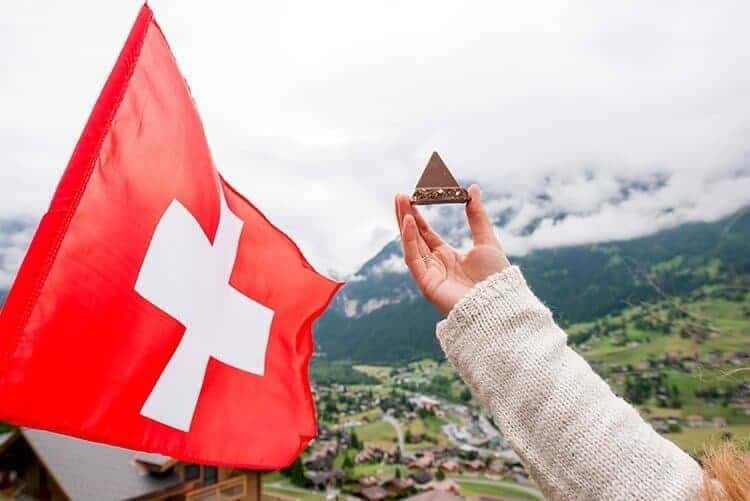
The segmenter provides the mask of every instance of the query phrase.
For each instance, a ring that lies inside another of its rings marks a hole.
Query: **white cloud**
[[[344,298],[343,301],[343,309],[345,316],[350,318],[357,316],[358,306],[358,300],[354,299],[350,299]]]
[[[17,270],[22,260],[32,233],[33,227],[30,222],[26,220],[14,221],[6,223],[0,217],[0,291],[9,288]]]
[[[402,256],[394,254],[374,266],[370,269],[370,273],[374,275],[381,275],[389,273],[407,273],[408,269]]]
[[[362,314],[368,314],[389,304],[396,302],[389,298],[371,298],[366,301],[362,307]]]
[[[431,151],[437,148],[458,177],[477,180],[488,190],[510,196],[493,204],[519,211],[504,239],[509,250],[635,236],[684,221],[716,219],[747,202],[747,174],[733,179],[726,173],[748,164],[750,140],[750,65],[740,64],[750,42],[748,2],[582,2],[522,3],[428,1],[398,2],[243,2],[219,7],[198,1],[152,0],[151,4],[197,100],[217,165],[228,179],[299,243],[315,268],[349,274],[395,235],[391,198],[396,191],[409,191]],[[0,217],[28,215],[38,218],[44,210],[141,1],[39,3],[6,1],[0,14],[0,118]],[[616,205],[617,179],[649,179],[655,172],[668,176],[667,186]],[[528,239],[517,234],[538,218],[546,218]],[[557,208],[575,214],[555,224],[548,216]],[[550,198],[547,204],[532,203],[542,188]],[[586,170],[598,172],[587,181]],[[301,194],[291,202],[289,192]]]

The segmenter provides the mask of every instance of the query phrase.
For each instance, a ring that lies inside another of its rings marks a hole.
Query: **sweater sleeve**
[[[548,499],[674,500],[694,499],[702,482],[702,470],[696,462],[670,441],[662,437],[628,404],[613,393],[609,387],[590,367],[585,360],[566,345],[567,336],[555,323],[550,312],[529,289],[519,269],[510,267],[492,276],[472,289],[437,326],[437,336],[447,357],[473,392],[489,409],[507,441],[518,454]]]

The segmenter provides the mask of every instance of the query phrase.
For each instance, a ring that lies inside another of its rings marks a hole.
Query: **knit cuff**
[[[519,295],[527,295],[531,293],[521,272],[517,266],[510,266],[478,283],[452,308],[446,319],[439,322],[436,328],[436,334],[443,350],[447,352],[446,348],[465,332],[471,331],[474,323],[486,312],[495,310],[499,307],[506,306],[507,310],[515,309],[519,303]]]

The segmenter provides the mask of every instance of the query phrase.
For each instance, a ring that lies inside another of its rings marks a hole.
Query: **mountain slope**
[[[621,310],[629,305],[673,295],[681,295],[708,284],[725,282],[738,275],[750,274],[750,213],[746,210],[722,220],[710,223],[690,223],[646,237],[627,241],[541,250],[511,260],[521,267],[534,290],[555,313],[557,320],[564,324],[589,321]],[[317,322],[315,332],[319,355],[332,359],[348,359],[367,362],[396,362],[427,356],[440,357],[441,353],[434,338],[434,327],[439,314],[420,297],[412,280],[401,263],[400,243],[394,240],[362,267],[353,280],[340,293],[325,315]]]

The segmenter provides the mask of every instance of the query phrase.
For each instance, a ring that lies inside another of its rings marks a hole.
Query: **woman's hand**
[[[466,211],[474,245],[466,254],[460,254],[444,242],[441,237],[434,232],[406,195],[400,194],[395,198],[396,216],[399,224],[405,261],[418,286],[426,298],[443,314],[447,314],[459,300],[463,298],[475,284],[495,273],[511,266],[494,232],[493,227],[481,201],[481,193],[478,185],[473,185],[468,189],[471,200],[466,205]]]

